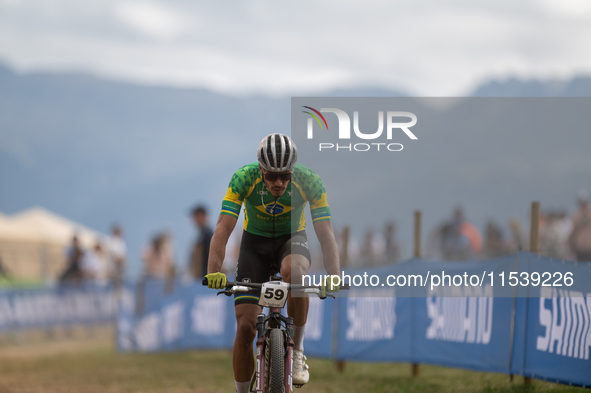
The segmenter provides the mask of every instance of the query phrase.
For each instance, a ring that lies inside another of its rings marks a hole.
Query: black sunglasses
[[[292,173],[291,172],[288,172],[284,173],[264,173],[264,177],[266,181],[274,182],[279,178],[280,180],[284,182],[291,181],[292,177]]]

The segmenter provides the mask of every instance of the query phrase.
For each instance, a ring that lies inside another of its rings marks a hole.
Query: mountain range
[[[198,202],[210,207],[210,221],[213,226],[231,174],[240,166],[256,160],[254,144],[271,132],[290,133],[290,97],[233,97],[201,89],[138,85],[103,79],[83,74],[37,72],[20,75],[0,63],[0,212],[9,215],[33,206],[41,206],[103,233],[116,221],[124,226],[133,276],[140,271],[140,250],[157,231],[169,230],[174,238],[177,264],[185,268],[191,240],[196,236],[187,213]],[[578,77],[567,81],[523,81],[516,79],[486,82],[473,90],[472,97],[591,97],[591,77]],[[448,216],[452,207],[460,203],[467,207],[468,213],[480,228],[491,217],[505,218],[509,215],[527,216],[527,206],[511,207],[512,211],[489,194],[475,191],[470,195],[456,195],[448,189],[446,198],[430,206],[431,215],[426,224],[431,226]],[[581,172],[551,180],[557,192],[548,197],[548,206],[572,210],[575,192],[582,187],[589,186],[589,178],[583,169],[590,160],[575,148],[571,160],[581,163]],[[367,88],[329,91],[314,96],[341,97],[413,97],[412,92]],[[411,210],[405,217],[396,217],[403,242],[408,244]],[[381,228],[383,222],[359,222],[358,233],[368,227]],[[533,183],[524,195],[535,197],[541,188]],[[455,158],[442,155],[436,158],[443,167]],[[420,196],[425,194],[420,182],[413,185],[413,192]],[[494,174],[493,163],[483,169],[481,175]],[[555,140],[541,138],[537,143],[556,144]],[[591,143],[587,135],[573,144]],[[407,257],[413,247],[404,246]],[[528,155],[520,161],[527,165]],[[424,183],[438,180],[425,178]]]

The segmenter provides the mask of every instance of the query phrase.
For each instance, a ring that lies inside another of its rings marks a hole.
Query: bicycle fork
[[[285,382],[285,393],[292,393],[293,385],[292,375],[293,373],[293,349],[294,345],[293,338],[293,332],[294,328],[292,323],[286,326],[287,335],[286,340],[285,371],[284,370]]]
[[[265,371],[265,358],[264,347],[265,341],[264,326],[265,322],[264,321],[265,317],[264,314],[259,314],[257,318],[257,331],[256,352],[255,388],[252,392],[260,393],[264,393],[263,391]]]

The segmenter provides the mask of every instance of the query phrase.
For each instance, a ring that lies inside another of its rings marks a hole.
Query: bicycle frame
[[[283,359],[283,379],[284,393],[293,393],[293,387],[301,387],[301,385],[293,385],[293,349],[294,345],[293,338],[294,331],[293,318],[284,316],[281,313],[282,307],[266,306],[260,306],[269,309],[268,316],[262,313],[257,316],[256,364],[251,387],[251,393],[266,393],[268,380],[265,378],[270,368],[266,360],[267,340],[272,336],[272,331],[277,330],[281,331],[285,353]],[[227,282],[226,289],[217,293],[229,296],[236,292],[247,291],[252,288],[262,289],[263,284],[242,282]],[[335,296],[327,294],[325,291],[320,291],[318,287],[299,285],[289,285],[288,291],[295,290],[300,290],[305,293],[313,293],[317,295],[322,299]],[[272,277],[270,281],[282,281],[281,277]],[[349,289],[349,285],[343,285],[341,289]],[[203,285],[207,285],[207,279],[203,279]]]

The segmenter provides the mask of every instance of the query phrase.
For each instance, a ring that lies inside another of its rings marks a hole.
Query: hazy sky
[[[475,2],[468,0],[363,0],[353,1],[343,0],[275,2],[254,0],[243,1],[201,2],[183,0],[125,1],[109,0],[0,0],[0,59],[19,71],[46,69],[90,72],[112,78],[153,83],[203,87],[232,94],[252,94],[295,95],[335,88],[374,86],[403,89],[413,94],[429,96],[464,95],[482,81],[509,77],[565,79],[573,75],[591,74],[591,2],[587,0],[484,0]]]

